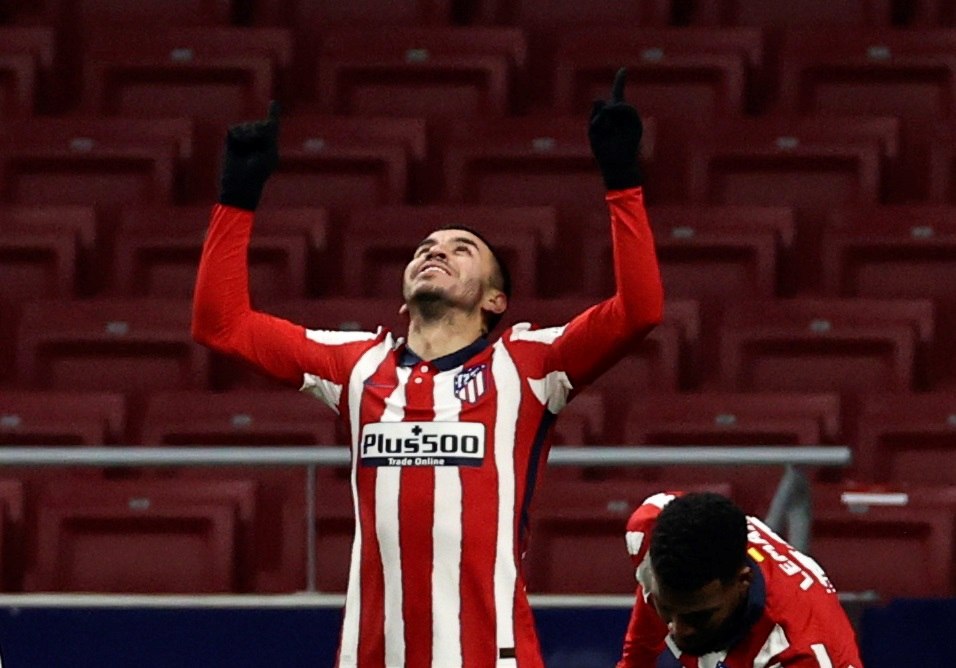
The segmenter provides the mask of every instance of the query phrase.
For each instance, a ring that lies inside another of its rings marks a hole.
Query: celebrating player
[[[193,338],[213,349],[237,357],[321,400],[341,415],[349,428],[352,455],[351,474],[356,526],[337,666],[350,668],[543,666],[520,566],[526,517],[538,469],[549,451],[548,427],[570,397],[623,355],[661,320],[663,295],[652,239],[644,209],[638,152],[643,127],[637,111],[623,100],[625,72],[618,72],[610,100],[594,103],[588,135],[607,189],[617,293],[558,328],[536,329],[525,323],[512,327],[493,343],[486,337],[507,307],[510,288],[506,269],[492,247],[475,232],[458,226],[435,231],[421,242],[404,272],[402,310],[409,318],[407,342],[382,329],[367,333],[311,330],[251,309],[248,288],[247,251],[254,215],[264,184],[278,162],[278,108],[273,102],[267,119],[234,127],[228,131],[219,202],[214,208],[200,263],[194,301]]]
[[[679,495],[661,493],[647,499],[629,518],[626,537],[628,550],[637,568],[637,595],[618,668],[862,668],[854,632],[825,573],[814,560],[792,548],[758,519],[747,516],[726,497],[710,493]]]

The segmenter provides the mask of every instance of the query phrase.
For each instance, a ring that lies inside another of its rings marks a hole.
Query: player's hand
[[[624,90],[626,78],[626,69],[621,67],[616,74],[612,88],[610,101],[596,100],[592,107],[588,132],[592,151],[600,167],[606,187],[610,190],[620,190],[643,185],[643,175],[640,167],[639,154],[643,125],[639,114],[636,109],[624,101]]]
[[[265,183],[278,164],[279,159],[278,144],[280,104],[276,101],[271,101],[266,119],[232,126],[227,132],[224,158],[220,184],[219,203],[251,211],[255,210],[258,205]]]

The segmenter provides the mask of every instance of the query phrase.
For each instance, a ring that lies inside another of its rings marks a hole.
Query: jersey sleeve
[[[642,187],[609,192],[606,197],[610,215],[614,273],[616,290],[613,296],[583,312],[568,323],[551,348],[555,367],[564,371],[575,390],[590,383],[625,354],[661,321],[663,309],[663,292],[653,239],[644,205]]]
[[[665,640],[668,632],[667,627],[657,614],[652,605],[645,598],[642,587],[638,586],[635,596],[635,603],[631,614],[622,649],[622,656],[615,668],[655,668],[659,656],[666,649]]]
[[[259,370],[286,383],[311,392],[336,409],[338,395],[329,388],[345,386],[351,369],[358,357],[380,335],[364,332],[332,332],[314,331],[252,308],[249,294],[247,253],[253,226],[253,213],[244,210],[217,204],[213,210],[199,265],[193,303],[192,337],[198,342],[220,353],[243,360]]]

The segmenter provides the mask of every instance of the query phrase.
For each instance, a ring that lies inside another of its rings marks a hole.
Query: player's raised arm
[[[648,333],[662,319],[663,293],[653,239],[643,202],[643,176],[639,156],[643,127],[639,112],[624,100],[626,70],[621,68],[615,77],[610,99],[595,101],[591,112],[588,131],[591,147],[607,190],[606,200],[609,207],[616,291],[613,297],[596,305],[570,322],[555,345],[561,363],[575,387],[589,383],[627,352],[633,344]]]
[[[279,104],[272,102],[266,119],[234,126],[228,130],[221,175],[219,201],[213,210],[201,257],[194,294],[192,334],[196,341],[224,354],[241,358],[269,374],[295,385],[301,385],[306,361],[316,364],[317,346],[308,346],[304,328],[252,309],[249,296],[247,255],[254,217],[265,183],[278,164]]]

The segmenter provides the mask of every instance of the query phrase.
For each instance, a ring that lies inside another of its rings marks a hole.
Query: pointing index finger
[[[626,68],[622,67],[616,73],[612,87],[611,99],[612,103],[624,102],[624,89],[627,76],[627,72]]]

